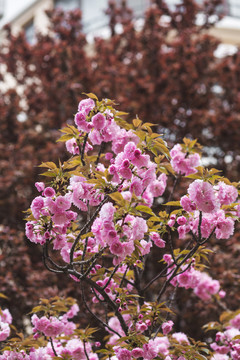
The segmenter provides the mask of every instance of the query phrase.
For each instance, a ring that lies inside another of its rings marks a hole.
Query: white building
[[[83,16],[83,28],[86,33],[91,34],[98,33],[103,30],[107,20],[104,10],[108,7],[108,0],[22,0],[0,0],[0,29],[8,22],[11,24],[13,31],[17,33],[20,29],[25,29],[27,39],[30,43],[34,41],[34,35],[35,31],[47,32],[48,20],[45,13],[45,9],[50,9],[54,7],[60,7],[66,10],[71,10],[75,8],[80,8]],[[240,0],[224,0],[224,4],[220,10],[227,15],[215,27],[210,30],[210,34],[219,38],[223,44],[240,45]],[[152,0],[128,0],[128,5],[134,9],[134,13],[136,17],[140,17],[149,5]],[[171,7],[175,6],[181,0],[165,0]],[[195,0],[200,3],[204,0]],[[122,0],[115,0],[119,2]]]
[[[43,33],[47,31],[47,18],[45,14],[45,9],[51,9],[54,7],[58,7],[67,10],[71,10],[75,8],[80,8],[83,16],[83,26],[86,33],[99,30],[105,26],[107,21],[106,15],[104,12],[108,6],[108,0],[24,0],[26,1],[19,0],[0,0],[0,7],[2,10],[2,18],[0,21],[0,29],[7,23],[10,23],[14,32],[17,32],[21,29],[25,29],[27,38],[31,42],[34,38],[34,29]],[[129,0],[128,3],[131,8],[134,8],[134,12],[136,16],[142,14],[149,4],[151,0]],[[5,6],[3,5],[5,1]]]

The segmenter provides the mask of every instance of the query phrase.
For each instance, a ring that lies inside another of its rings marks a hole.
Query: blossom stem
[[[70,264],[74,263],[73,262],[73,258],[75,249],[79,240],[81,236],[84,232],[91,224],[94,221],[98,214],[102,206],[108,199],[108,195],[106,195],[90,219],[82,228],[76,238],[74,242],[70,251]]]
[[[89,360],[89,358],[86,348],[86,342],[84,339],[83,343],[84,347],[84,352],[87,359],[88,360]]]
[[[88,133],[87,132],[84,138],[83,145],[81,151],[81,157],[82,165],[85,166],[84,154],[87,141],[88,137]]]
[[[50,339],[50,343],[54,354],[56,357],[58,356],[56,350],[55,350],[53,342],[52,337],[48,338]]]
[[[82,297],[83,302],[86,308],[91,315],[104,327],[102,328],[107,328],[112,332],[119,336],[119,338],[121,337],[119,333],[113,329],[106,323],[95,314],[92,311],[88,305],[86,300],[84,290],[83,283],[81,283],[81,287]]]

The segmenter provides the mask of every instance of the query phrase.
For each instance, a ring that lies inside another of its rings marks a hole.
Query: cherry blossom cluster
[[[114,265],[118,265],[124,260],[127,255],[130,257],[135,248],[134,243],[135,240],[140,240],[140,245],[143,240],[144,236],[148,229],[146,222],[143,218],[135,217],[131,215],[127,215],[124,220],[116,221],[114,223],[114,214],[116,210],[112,203],[108,203],[104,204],[100,211],[99,216],[94,222],[91,229],[96,239],[96,241],[101,247],[109,246],[110,252],[115,256],[114,261]],[[146,248],[145,241],[144,243],[144,248]],[[151,251],[149,247],[148,252]]]
[[[215,338],[215,342],[210,344],[213,351],[214,349],[214,354],[211,360],[239,360],[240,356],[240,314],[237,314],[234,318],[230,320],[229,325],[222,331],[218,331]]]
[[[171,158],[171,164],[176,173],[187,176],[188,175],[193,174],[197,172],[197,167],[201,165],[201,160],[200,156],[197,152],[193,153],[187,153],[180,144],[176,144],[172,149],[170,152]]]
[[[90,360],[97,360],[98,356],[92,352],[92,347],[89,342],[83,343],[74,333],[77,324],[69,320],[76,316],[79,311],[79,306],[75,303],[71,307],[66,313],[59,317],[53,316],[44,316],[38,317],[35,313],[31,319],[33,326],[32,331],[36,340],[41,336],[44,335],[47,342],[45,346],[37,347],[38,348],[33,347],[27,352],[23,350],[19,351],[13,351],[5,350],[0,357],[1,360],[50,360],[59,355],[62,359],[66,356],[74,360],[87,359],[86,354]],[[2,311],[1,318],[1,324],[4,320],[4,324],[12,323],[12,317],[7,309]],[[1,336],[0,341],[4,341],[10,332],[10,330],[3,336]]]
[[[112,345],[115,353],[115,355],[111,357],[111,360],[129,360],[141,358],[149,360],[155,359],[159,356],[165,360],[185,360],[184,356],[178,357],[170,355],[171,342],[173,341],[178,343],[184,345],[190,344],[187,336],[183,333],[179,332],[175,332],[170,334],[174,325],[173,321],[170,320],[162,323],[161,328],[164,335],[158,336],[154,339],[150,339],[147,343],[143,344],[143,346],[133,346],[131,350],[118,345],[121,338],[124,334],[120,324],[117,317],[112,317],[108,323],[119,335],[114,334],[109,338],[108,344]],[[130,330],[135,331],[140,334],[144,332],[151,324],[149,320],[143,321],[142,322],[143,316],[140,312],[137,321],[134,326],[130,315],[124,315],[125,320],[126,320]]]
[[[69,311],[62,316],[58,319],[57,317],[53,316],[48,317],[44,316],[40,318],[35,314],[33,315],[31,319],[33,326],[34,324],[33,332],[37,335],[34,337],[38,337],[41,333],[45,335],[45,336],[54,337],[58,336],[63,333],[66,335],[70,335],[74,333],[76,326],[72,321],[68,320],[73,317],[78,313],[79,309],[78,305],[74,304]]]
[[[9,337],[10,333],[10,326],[9,326],[12,322],[12,317],[8,309],[1,310],[0,308],[0,341],[4,341],[5,340]]]
[[[133,195],[139,198],[139,203],[151,206],[155,197],[161,196],[165,190],[167,181],[167,174],[156,175],[156,164],[150,160],[150,156],[144,153],[137,146],[141,139],[133,131],[120,128],[115,121],[113,115],[108,109],[91,116],[89,114],[95,107],[95,102],[91,99],[81,100],[79,107],[79,111],[74,118],[80,134],[89,132],[86,151],[93,149],[92,145],[98,145],[102,142],[111,142],[112,152],[108,152],[105,157],[105,163],[99,162],[96,170],[104,172],[106,169],[111,176],[111,186],[116,187],[126,201],[130,201]],[[88,211],[88,206],[99,206],[104,196],[93,184],[89,184],[84,176],[73,175],[69,180],[69,184],[64,194],[57,194],[54,188],[50,186],[46,187],[44,183],[36,183],[36,187],[41,194],[34,199],[30,207],[34,219],[26,223],[26,235],[30,241],[43,245],[47,241],[51,241],[55,250],[61,249],[61,254],[65,262],[69,262],[68,256],[71,246],[70,242],[74,236],[71,231],[71,224],[77,217],[76,208],[81,211]],[[123,222],[112,219],[116,208],[110,203],[104,205],[97,220],[93,223],[92,230],[95,237],[88,240],[88,252],[91,243],[97,252],[97,246],[108,246],[110,251],[114,256],[114,265],[118,264],[133,252],[135,248],[134,241],[139,240],[141,244],[142,256],[150,252],[151,242],[146,242],[143,238],[148,229],[144,219],[128,215]],[[71,153],[76,154],[76,145]],[[69,149],[69,139],[67,143],[67,149]],[[110,164],[105,167],[106,161]],[[75,257],[82,254],[78,252]]]
[[[93,185],[86,183],[84,178],[79,176],[73,176],[70,180],[68,191],[63,195],[57,195],[53,187],[45,187],[44,183],[36,183],[37,189],[42,192],[42,196],[38,196],[32,201],[31,210],[33,215],[36,220],[28,222],[26,225],[26,234],[30,241],[43,245],[47,240],[52,239],[55,249],[60,249],[66,241],[66,236],[67,229],[71,227],[71,222],[76,220],[78,213],[69,209],[73,205],[82,211],[88,211],[87,203],[91,206],[98,206],[102,199],[102,195],[93,189]]]
[[[206,273],[195,269],[194,266],[195,263],[193,258],[189,267],[188,263],[180,268],[180,273],[175,276],[171,281],[171,285],[182,287],[186,289],[193,289],[195,295],[196,295],[201,299],[208,302],[211,298],[211,296],[218,294],[222,299],[225,295],[225,292],[222,290],[220,290],[220,285],[219,281],[214,279]],[[166,253],[163,257],[166,262],[168,263],[169,267],[169,277],[173,271],[177,267],[173,263],[172,256]]]
[[[23,350],[19,351],[13,351],[5,350],[0,356],[0,360],[51,360],[56,358],[56,353],[59,358],[70,358],[76,360],[87,359],[86,352],[89,360],[99,360],[97,354],[93,353],[92,347],[90,343],[88,342],[85,343],[76,337],[67,341],[52,339],[52,346],[49,340],[46,346],[42,347],[35,348],[33,347],[27,352]],[[55,348],[53,352],[53,347]]]
[[[122,311],[122,304],[124,309],[128,308],[127,307],[127,303],[123,302],[121,305],[122,301],[118,298],[118,289],[119,285],[114,279],[109,277],[105,272],[102,276],[99,276],[99,280],[96,281],[97,285],[103,288],[110,298],[111,299],[115,301],[119,306],[118,311]],[[98,303],[98,302],[103,300],[103,298],[101,294],[100,295],[98,291],[95,291],[92,300],[93,303]],[[123,275],[127,269],[127,265],[123,265],[119,267],[116,273],[119,276],[123,276]],[[91,270],[91,274],[95,274],[99,268],[101,268],[102,267],[98,264]],[[126,288],[128,292],[132,290],[132,286],[129,284],[127,284]]]
[[[227,239],[234,234],[234,224],[239,216],[239,212],[238,208],[232,210],[232,212],[235,217],[231,217],[227,216],[228,209],[224,210],[224,205],[229,205],[236,202],[238,197],[238,192],[236,188],[221,181],[216,185],[214,186],[205,181],[197,179],[190,184],[186,195],[181,198],[180,203],[186,214],[176,217],[174,214],[168,223],[170,227],[177,225],[178,234],[180,239],[184,239],[186,235],[191,232],[199,236],[199,221],[200,223],[200,229],[202,238],[207,238],[214,232],[217,239]],[[201,213],[201,221],[200,218],[200,211]]]
[[[171,347],[171,343],[174,342],[183,345],[189,345],[190,343],[185,333],[179,332],[175,332],[170,334],[174,325],[174,323],[170,320],[163,323],[162,326],[163,336],[159,336],[154,339],[151,339],[141,347],[134,347],[130,350],[126,348],[118,346],[117,341],[119,338],[115,335],[111,336],[109,343],[113,345],[115,356],[111,356],[111,360],[129,360],[141,358],[148,360],[151,360],[159,357],[165,360],[185,360],[184,356],[179,357],[171,354],[170,351]],[[118,331],[122,336],[122,331],[117,319],[113,318],[109,321],[116,331]]]

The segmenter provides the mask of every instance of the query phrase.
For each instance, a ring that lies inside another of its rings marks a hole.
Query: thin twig
[[[95,253],[92,257],[86,260],[80,261],[74,261],[74,265],[86,265],[90,263],[100,256],[105,251],[106,247],[103,248],[98,251],[100,252]]]
[[[84,154],[87,140],[88,138],[88,134],[87,132],[84,138],[83,145],[81,151],[81,157],[82,165],[85,166]]]
[[[50,343],[55,356],[57,357],[58,355],[54,347],[52,338],[50,336],[49,340],[50,338]]]
[[[166,265],[162,271],[161,269],[161,272],[154,277],[144,288],[142,291],[145,292],[155,281],[161,277],[165,277],[169,274],[167,273],[163,275],[163,273],[169,269],[171,265]]]
[[[202,212],[201,210],[199,216],[198,231],[198,242],[200,242],[201,238],[201,232],[202,218]]]
[[[104,300],[100,299],[100,298],[96,291],[92,286],[91,289],[97,299],[100,303],[105,303],[105,300],[103,299]]]
[[[83,341],[84,347],[84,352],[87,359],[88,360],[89,360],[89,358],[86,348],[86,341],[85,340]]]
[[[49,264],[48,266],[47,261],[50,261],[51,263],[51,259],[48,255],[47,247],[46,244],[43,247],[43,261],[44,265],[47,269],[48,270],[55,273],[64,273],[64,271],[62,270],[57,270],[49,267]]]
[[[171,263],[170,265],[168,265],[157,275],[144,287],[143,292],[145,292],[155,281],[161,277],[165,277],[169,275],[172,271],[172,269],[169,274],[167,271],[172,265]],[[193,240],[190,240],[185,247],[184,250],[187,250],[192,241]],[[176,264],[177,262],[181,257],[181,255],[179,255],[176,259]],[[166,274],[162,274],[164,273],[165,270],[166,272]]]
[[[177,263],[174,253],[173,245],[172,240],[172,236],[171,231],[172,230],[168,229],[168,241],[170,248],[170,250],[174,264],[177,265]]]
[[[212,236],[214,233],[216,229],[216,226],[215,226],[210,234],[207,239],[206,239],[201,242],[198,243],[201,245],[202,245],[209,241]]]
[[[98,259],[99,258],[95,258],[91,264],[88,268],[83,274],[83,278],[87,277],[91,270],[94,266]],[[82,270],[81,271],[82,273]]]
[[[95,165],[97,165],[100,159],[100,157],[104,149],[105,145],[105,144],[103,141],[100,146],[100,147],[97,158],[95,162]]]
[[[48,242],[46,242],[43,247],[43,254],[48,261],[59,270],[62,270],[64,273],[64,269],[65,271],[67,267],[65,264],[65,266],[61,266],[61,265],[55,263],[49,255],[48,250]]]
[[[167,202],[170,202],[172,200],[175,189],[177,185],[178,181],[180,177],[181,176],[176,176],[173,184],[173,187],[170,194],[169,195],[168,200],[167,198]],[[166,208],[166,213],[169,213],[169,211],[171,207],[168,205]]]
[[[126,267],[126,269],[122,277],[119,287],[121,288],[123,286],[123,282],[126,281],[132,285],[135,285],[131,282],[130,282],[126,279],[126,275],[128,271],[128,267]]]
[[[166,280],[161,289],[158,295],[157,299],[158,303],[162,295],[171,281],[177,274],[180,267],[189,259],[193,256],[198,249],[200,245],[200,243],[198,243],[191,249],[188,254],[187,253],[181,262],[176,266],[171,276]]]
[[[119,267],[119,265],[117,265],[112,272],[107,282],[103,288],[104,291],[109,284],[114,275],[117,271]]]
[[[117,306],[114,302],[108,295],[105,291],[103,291],[101,287],[88,277],[83,277],[83,275],[78,272],[74,269],[68,269],[68,273],[75,276],[88,284],[97,290],[102,296],[108,304],[114,311],[119,321],[122,328],[122,329],[127,336],[128,332],[128,328],[126,323],[123,317],[119,311]]]
[[[94,213],[91,217],[89,221],[82,227],[73,244],[70,251],[70,264],[72,264],[73,260],[74,252],[78,242],[79,241],[81,236],[91,223],[94,221],[98,214],[102,206],[108,199],[108,195],[106,195],[99,205]]]
[[[177,291],[178,287],[178,283],[176,286],[177,287],[175,287],[172,295],[169,302],[168,308],[171,309],[172,304],[176,296]],[[162,326],[162,324],[160,324],[157,328],[153,337],[154,340],[157,337],[158,333],[160,330]],[[170,313],[168,312],[165,318],[164,322],[166,322],[168,319]]]
[[[137,267],[134,267],[135,282],[133,283],[135,283],[135,287],[137,290],[139,296],[138,301],[140,306],[142,306],[144,303],[143,295],[143,291],[142,291],[140,283],[140,279]]]
[[[81,285],[82,299],[84,304],[89,313],[103,326],[104,329],[105,327],[109,330],[119,336],[120,339],[121,335],[118,332],[113,329],[106,323],[95,314],[92,311],[89,307],[85,298],[84,288],[82,282]]]

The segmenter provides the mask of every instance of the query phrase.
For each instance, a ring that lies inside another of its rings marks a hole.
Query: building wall
[[[219,39],[222,43],[227,44],[229,44],[239,46],[240,44],[240,29],[239,29],[220,27],[221,26],[210,29],[209,33]]]
[[[15,33],[24,28],[28,29],[32,24],[37,31],[44,33],[47,32],[48,19],[44,12],[47,9],[53,8],[54,4],[54,0],[35,0],[31,5],[11,21],[12,28]],[[225,2],[227,7],[228,5],[230,13],[234,8],[236,13],[236,18],[232,17],[229,17],[227,22],[224,18],[216,27],[211,29],[209,33],[220,39],[224,44],[240,45],[240,18],[237,18],[238,14],[240,16],[240,11],[238,13],[235,8],[240,9],[240,0],[230,0]],[[83,22],[84,28],[87,33],[102,28],[106,23],[106,18],[103,12],[107,6],[108,0],[79,0],[79,4],[81,4],[81,9],[83,13]],[[135,12],[136,16],[139,16],[149,4],[151,0],[128,0],[129,5],[135,7]],[[167,0],[167,1],[172,6],[181,0]],[[65,0],[67,7],[69,7],[71,1]],[[60,2],[64,4],[63,0]]]
[[[46,34],[47,30],[48,20],[45,11],[45,10],[53,8],[53,0],[42,0],[40,1],[36,1],[23,12],[18,16],[11,22],[13,32],[16,33],[18,32],[29,24],[33,21],[33,25],[36,30]]]

